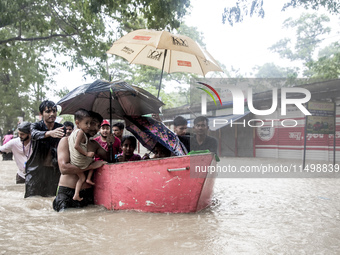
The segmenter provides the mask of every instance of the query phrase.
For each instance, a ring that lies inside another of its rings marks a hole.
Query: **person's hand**
[[[150,159],[150,157],[148,153],[145,153],[143,157],[142,156],[142,160]]]
[[[104,161],[98,160],[100,161],[96,161],[92,163],[89,165],[87,170],[95,169],[99,168],[108,162]]]
[[[87,152],[87,155],[85,156],[92,158],[93,158],[95,154],[93,153],[95,152]]]
[[[61,138],[65,135],[64,131],[64,127],[60,127],[53,130],[49,131],[47,131],[49,136],[55,138]]]
[[[161,122],[162,122],[162,121],[159,114],[154,114],[153,112],[152,117],[153,118],[158,121]]]
[[[115,136],[111,133],[107,136],[106,141],[108,144],[113,144],[115,140]]]
[[[118,157],[117,155],[117,161],[120,162],[124,162],[124,158],[123,155],[119,155]]]

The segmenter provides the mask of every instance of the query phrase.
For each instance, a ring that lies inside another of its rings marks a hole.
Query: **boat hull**
[[[213,189],[215,179],[213,174],[206,172],[194,173],[195,165],[204,166],[216,165],[214,154],[208,153],[188,156],[176,157],[109,164],[105,165],[96,171],[94,178],[95,183],[94,196],[95,204],[103,206],[110,210],[133,210],[145,212],[182,213],[196,212],[210,205]]]

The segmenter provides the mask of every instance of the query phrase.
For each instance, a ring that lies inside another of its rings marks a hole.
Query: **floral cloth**
[[[173,153],[174,155],[179,156],[186,155],[187,152],[184,146],[180,141],[177,135],[167,128],[163,123],[159,122],[154,119],[149,117],[133,116],[124,116],[128,120],[126,129],[133,133],[136,138],[141,142],[143,146],[152,151],[157,143],[158,142]]]

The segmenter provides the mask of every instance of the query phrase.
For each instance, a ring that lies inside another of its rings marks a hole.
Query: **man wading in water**
[[[62,124],[55,122],[57,114],[57,108],[54,102],[46,100],[40,104],[39,109],[42,119],[41,121],[32,124],[31,129],[32,153],[26,164],[25,189],[25,198],[31,196],[41,196],[45,197],[54,196],[57,189],[57,186],[60,175],[57,163],[57,158],[56,153],[58,144],[60,140],[64,135],[64,128]]]
[[[92,169],[96,169],[100,167],[106,163],[105,161],[96,161],[88,166],[86,169],[81,169],[71,164],[70,163],[70,155],[69,151],[68,138],[64,137],[59,143],[58,150],[58,161],[59,167],[61,174],[59,181],[57,195],[53,202],[53,209],[59,212],[65,210],[66,208],[79,207],[83,207],[93,203],[93,186],[85,182],[82,187],[82,189],[80,192],[80,196],[84,199],[81,201],[73,200],[76,184],[78,180],[78,173],[86,171]],[[89,111],[92,118],[90,129],[88,135],[89,137],[93,137],[99,131],[100,125],[103,119],[99,114]],[[88,149],[95,152],[95,155],[97,155],[102,159],[107,160],[109,157],[108,152],[100,146],[97,142],[90,138],[88,145]],[[114,139],[113,134],[108,135],[107,142],[111,144]]]

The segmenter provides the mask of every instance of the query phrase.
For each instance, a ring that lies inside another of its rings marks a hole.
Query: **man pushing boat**
[[[93,186],[84,182],[80,195],[83,199],[82,201],[73,200],[76,184],[78,180],[78,176],[77,174],[88,170],[95,169],[99,168],[107,162],[100,160],[94,162],[84,169],[81,169],[75,166],[70,163],[70,155],[68,142],[68,138],[64,136],[59,143],[57,152],[58,156],[58,161],[59,167],[61,174],[59,181],[57,193],[56,197],[53,202],[53,209],[59,212],[64,210],[68,208],[72,208],[83,207],[93,203]],[[102,116],[94,112],[90,112],[92,119],[90,129],[87,135],[92,138],[99,130],[101,124],[103,120]],[[88,149],[94,152],[100,158],[106,160],[109,158],[108,152],[104,149],[94,140],[90,139],[88,143]],[[113,142],[115,138],[114,139],[114,135],[108,136],[107,142],[109,143]]]

